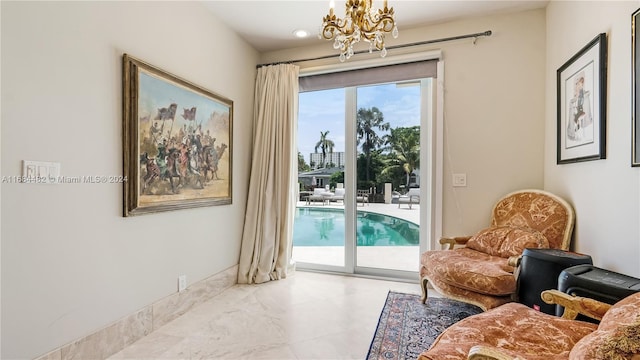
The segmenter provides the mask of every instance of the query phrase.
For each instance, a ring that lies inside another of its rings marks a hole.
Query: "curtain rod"
[[[417,46],[436,43],[456,40],[468,38],[473,38],[477,39],[478,37],[487,36],[487,37],[492,35],[492,31],[488,29],[488,31],[477,33],[457,36],[424,41],[397,45],[386,47],[390,50],[401,48]],[[273,65],[283,64],[287,64],[303,62],[308,61],[319,60],[336,57],[333,53],[332,55],[328,55],[311,58],[300,59],[285,61],[271,63],[257,64],[256,68]],[[369,50],[361,50],[353,53],[356,54],[369,53]],[[475,45],[475,39],[474,42]]]

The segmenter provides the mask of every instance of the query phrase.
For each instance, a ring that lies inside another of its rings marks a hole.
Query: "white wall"
[[[1,199],[0,201],[0,358],[2,353],[2,328],[1,324],[2,314],[2,285],[1,287],[2,281],[1,262],[2,244],[2,230],[1,213],[2,215],[1,206]],[[1,167],[1,146],[2,142],[1,140],[2,136],[1,125],[0,127],[0,169]],[[0,25],[1,27],[2,10],[2,6],[0,6]],[[0,184],[0,199],[2,198],[1,193],[2,195],[2,187]],[[0,114],[2,114],[2,109],[1,105],[2,101],[0,99]],[[0,47],[0,60],[2,55],[1,46]],[[2,72],[0,68],[0,85],[1,83],[1,74]],[[1,124],[1,115],[0,117],[0,126]]]
[[[444,178],[443,209],[444,215],[443,234],[449,236],[472,234],[489,225],[491,206],[504,194],[521,188],[543,188],[545,56],[545,9],[510,14],[481,17],[410,30],[400,29],[400,35],[396,42],[388,36],[389,45],[396,43],[410,43],[492,30],[493,36],[478,39],[476,46],[469,39],[412,48],[411,51],[441,49],[445,63],[445,109]],[[330,43],[318,40],[320,45],[262,54],[261,62],[306,58],[336,53]],[[464,188],[451,187],[453,173],[466,173],[468,186]],[[322,62],[338,62],[337,53],[334,58]],[[390,50],[389,54],[399,53],[403,50]]]
[[[640,276],[640,185],[639,168],[631,168],[631,15],[639,6],[637,1],[614,2],[610,1],[588,2],[574,2],[552,1],[547,8],[547,41],[545,161],[545,188],[565,197],[574,205],[577,217],[574,242],[576,251],[592,255],[595,265],[634,276]],[[607,112],[606,159],[573,164],[556,165],[556,70],[600,33],[608,33]]]
[[[123,53],[129,54],[233,100],[234,105],[233,170],[233,205],[184,210],[127,218],[122,217],[122,184],[72,184],[46,185],[2,184],[2,358],[32,358],[92,332],[176,291],[177,275],[184,274],[193,283],[237,264],[248,185],[253,89],[258,53],[217,20],[198,2],[1,2],[2,49],[2,116],[2,176],[20,175],[21,160],[57,161],[62,163],[62,176],[122,175],[122,99],[121,66]]]

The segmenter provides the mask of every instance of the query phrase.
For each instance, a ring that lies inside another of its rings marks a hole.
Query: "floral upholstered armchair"
[[[514,273],[518,260],[525,248],[551,248],[568,250],[574,225],[574,211],[566,201],[555,195],[545,191],[528,189],[508,194],[498,201],[493,208],[490,226],[471,236],[439,239],[441,244],[449,246],[449,250],[436,250],[424,252],[421,256],[420,272],[423,304],[428,295],[427,284],[429,283],[440,293],[447,297],[473,304],[487,310],[512,301],[512,297],[516,292],[516,277]]]
[[[545,302],[565,306],[565,312],[562,318],[540,312],[519,303],[509,303],[483,313],[468,317],[446,329],[434,342],[429,349],[420,355],[419,360],[549,360],[640,360],[640,293],[631,295],[612,306],[589,298],[571,296],[556,290],[547,290],[542,293],[542,297]],[[599,325],[574,319],[580,313],[601,321]]]

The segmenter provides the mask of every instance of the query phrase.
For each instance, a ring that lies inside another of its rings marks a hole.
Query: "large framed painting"
[[[197,207],[228,204],[232,203],[232,142],[233,102],[228,99],[126,54],[123,57],[123,84],[124,94],[123,118],[124,174],[128,180],[124,187],[124,216],[128,216]]]
[[[640,166],[640,97],[640,82],[638,77],[640,72],[640,27],[640,8],[632,14],[632,99],[632,104],[633,108],[632,115],[632,156],[631,165],[634,167]]]
[[[557,70],[557,163],[561,164],[600,159],[606,159],[606,79],[607,57],[607,36],[602,32]]]

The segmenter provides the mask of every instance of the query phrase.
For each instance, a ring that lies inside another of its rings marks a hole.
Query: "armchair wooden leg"
[[[428,296],[428,291],[427,289],[428,279],[425,277],[421,279],[421,287],[422,293],[421,300],[422,304],[425,304]]]

